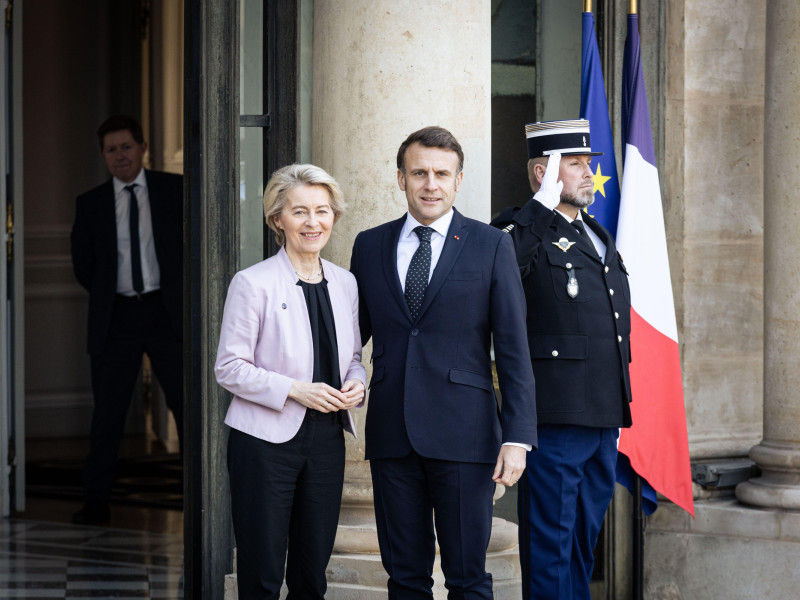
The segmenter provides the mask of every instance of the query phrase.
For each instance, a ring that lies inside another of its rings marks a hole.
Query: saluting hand
[[[534,198],[551,210],[556,208],[561,200],[561,194],[563,187],[563,182],[558,181],[561,154],[558,152],[553,152],[549,157],[545,173],[539,190],[534,194]]]

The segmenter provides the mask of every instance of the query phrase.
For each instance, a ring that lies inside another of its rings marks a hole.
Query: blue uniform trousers
[[[521,483],[518,502],[520,549],[523,578],[523,599],[528,600],[590,600],[589,584],[594,562],[593,552],[604,517],[614,492],[618,429],[554,425],[543,425],[538,428],[539,448],[527,454],[527,468]]]

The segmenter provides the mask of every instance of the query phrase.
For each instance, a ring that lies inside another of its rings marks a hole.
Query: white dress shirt
[[[419,244],[419,238],[414,231],[415,228],[422,225],[408,212],[406,221],[400,234],[397,250],[397,269],[403,291],[405,292],[405,281],[410,262]],[[445,240],[454,214],[452,209],[428,226],[434,230],[431,236],[431,263],[428,281],[429,281],[441,255]],[[532,446],[528,444],[509,442],[502,445],[508,445],[522,447],[528,451],[532,451]]]
[[[409,266],[412,258],[419,245],[419,238],[414,231],[415,227],[422,226],[409,212],[407,218],[400,235],[397,250],[397,269],[403,291],[405,292],[405,282]],[[452,207],[447,213],[429,225],[433,230],[431,237],[431,263],[428,277],[429,281],[441,255],[445,239],[453,217]]]
[[[606,246],[596,233],[584,223],[584,229],[592,242],[602,262],[605,262]],[[564,217],[570,224],[574,219],[557,209],[555,209],[557,213]],[[582,217],[582,211],[579,210],[577,220],[584,221]]]
[[[128,296],[135,296],[132,279],[129,218],[130,202],[129,192],[125,189],[127,185],[136,184],[134,191],[138,201],[139,217],[139,229],[141,260],[144,287],[143,294],[154,291],[160,288],[160,272],[156,254],[153,235],[152,220],[145,172],[143,168],[132,183],[127,184],[114,177],[113,182],[115,197],[115,205],[117,236],[117,293]]]

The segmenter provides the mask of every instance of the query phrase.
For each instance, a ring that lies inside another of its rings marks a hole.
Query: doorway
[[[25,190],[15,209],[18,216],[16,232],[23,280],[17,319],[21,334],[14,346],[24,367],[24,400],[17,409],[25,423],[15,433],[25,442],[13,468],[23,473],[25,493],[9,499],[9,509],[18,517],[66,521],[82,503],[81,470],[86,453],[93,405],[86,348],[88,295],[77,283],[72,272],[69,236],[74,216],[76,196],[108,180],[95,133],[100,123],[110,114],[130,114],[142,122],[150,149],[146,167],[177,172],[182,171],[183,109],[182,89],[183,3],[166,0],[90,0],[80,3],[43,0],[12,5],[11,30],[19,36],[21,81],[18,99],[11,108],[20,131],[22,165],[12,174]],[[158,387],[145,364],[130,410],[120,453],[123,483],[114,491],[111,526],[182,532],[181,469],[175,428]]]

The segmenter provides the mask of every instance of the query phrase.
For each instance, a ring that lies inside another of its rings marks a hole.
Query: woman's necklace
[[[295,269],[296,276],[297,275],[302,279],[306,281],[311,281],[319,277],[322,273],[322,266],[321,261],[320,259],[319,266],[319,270],[317,273],[307,277],[299,272],[298,273]]]

